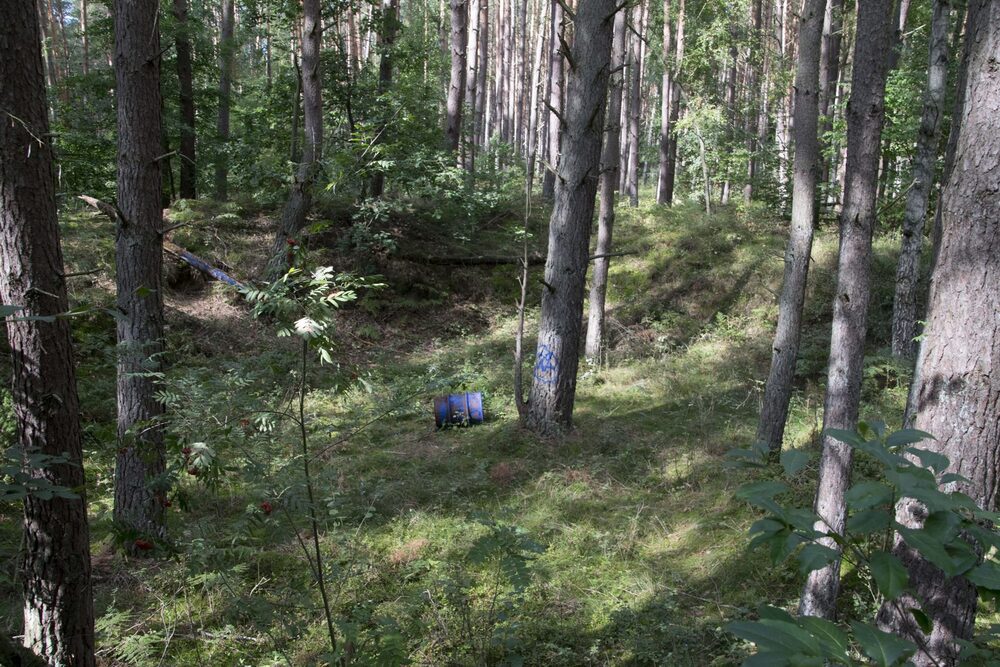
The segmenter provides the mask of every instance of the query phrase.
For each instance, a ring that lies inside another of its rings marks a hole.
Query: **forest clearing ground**
[[[755,515],[732,494],[747,476],[724,468],[726,451],[752,443],[782,270],[783,226],[759,209],[726,209],[708,219],[693,205],[674,208],[620,208],[615,243],[630,255],[612,261],[609,293],[611,345],[606,368],[580,368],[574,433],[562,442],[540,442],[518,428],[510,383],[514,326],[515,267],[434,269],[373,260],[386,274],[387,294],[373,294],[345,311],[337,326],[344,333],[339,367],[313,367],[308,402],[314,452],[324,450],[317,477],[326,515],[323,547],[331,561],[335,614],[360,656],[389,660],[396,653],[426,664],[464,664],[518,654],[528,664],[735,664],[749,648],[721,629],[726,622],[752,614],[759,602],[794,603],[800,578],[790,565],[773,568],[763,553],[746,553],[746,532]],[[241,416],[275,406],[293,380],[294,351],[249,315],[233,294],[217,284],[167,294],[173,368],[165,388],[176,395],[169,460],[176,463],[181,442],[209,442],[219,459],[218,475],[200,479],[180,474],[169,530],[180,540],[174,559],[138,564],[110,555],[110,475],[114,453],[113,331],[106,316],[87,316],[78,325],[97,577],[96,594],[103,664],[155,664],[165,654],[172,665],[310,663],[324,646],[314,592],[294,531],[304,529],[290,428],[255,417],[252,428],[236,427]],[[802,382],[793,402],[786,443],[815,449],[836,235],[826,228],[818,235],[806,323]],[[221,208],[208,225],[179,229],[177,242],[226,264],[240,277],[266,245],[266,219],[247,223],[232,209]],[[488,422],[475,428],[434,431],[430,398],[455,391],[483,391]],[[64,224],[68,260],[100,254],[106,272],[114,263],[103,223],[88,216]],[[891,418],[900,415],[905,394],[889,368],[866,379],[866,411]],[[73,298],[107,305],[113,300],[105,274],[80,283]],[[491,242],[503,243],[520,222],[510,215],[493,232]],[[891,271],[893,239],[879,242],[879,271]],[[795,487],[802,505],[811,501],[813,469]],[[865,604],[862,586],[849,586],[845,604]],[[480,562],[475,554],[486,545],[508,555]],[[266,497],[279,508],[263,517],[257,506]],[[196,207],[178,219],[207,215]],[[546,547],[533,554],[530,540]]]

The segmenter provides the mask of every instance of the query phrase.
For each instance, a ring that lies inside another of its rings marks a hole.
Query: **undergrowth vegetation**
[[[294,340],[277,337],[274,317],[254,320],[240,293],[172,265],[166,298],[170,365],[159,395],[169,408],[169,541],[155,546],[152,560],[134,561],[120,554],[111,521],[114,444],[114,324],[103,308],[113,302],[113,235],[108,222],[88,211],[67,212],[62,222],[70,271],[95,271],[71,280],[73,306],[88,310],[73,320],[80,365],[101,659],[107,665],[301,665],[342,658],[361,664],[727,665],[740,662],[752,648],[725,630],[726,623],[755,617],[758,602],[791,608],[800,584],[794,563],[772,566],[765,555],[746,551],[746,532],[759,515],[734,496],[751,473],[723,468],[726,451],[752,443],[781,279],[785,226],[760,208],[727,208],[708,218],[696,206],[620,208],[615,242],[625,255],[611,261],[607,350],[603,365],[581,368],[573,434],[562,442],[539,441],[518,428],[511,386],[517,267],[430,264],[420,258],[518,254],[524,211],[501,200],[463,204],[462,223],[444,225],[428,205],[393,203],[388,210],[351,210],[329,199],[306,239],[318,264],[361,275],[381,274],[385,290],[362,290],[335,317],[327,363],[302,366]],[[817,452],[836,249],[835,229],[820,229],[814,256],[799,376],[786,436],[788,448]],[[242,278],[258,274],[270,227],[266,210],[183,201],[170,212],[176,242]],[[877,241],[872,326],[863,414],[899,426],[909,376],[880,351],[888,337],[895,238]],[[434,430],[432,397],[462,390],[483,392],[487,422],[468,429]],[[0,586],[3,625],[17,625],[15,566],[18,524],[13,505],[0,505],[4,537]],[[309,507],[315,507],[321,562],[338,643],[331,653],[311,547]],[[287,415],[301,382],[310,447],[312,505],[301,472],[298,422]],[[800,505],[811,503],[816,471],[808,464],[787,491]],[[536,203],[529,216],[531,252],[543,252],[545,206]],[[844,604],[872,608],[865,582],[847,577]],[[537,313],[538,289],[533,289],[528,321]]]

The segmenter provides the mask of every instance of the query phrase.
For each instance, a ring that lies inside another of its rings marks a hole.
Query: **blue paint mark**
[[[536,354],[536,362],[534,368],[534,378],[538,381],[545,384],[551,384],[555,383],[558,370],[558,359],[556,354],[546,343],[541,343]]]

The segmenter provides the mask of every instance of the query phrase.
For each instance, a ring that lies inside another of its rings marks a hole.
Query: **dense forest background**
[[[997,478],[1000,270],[993,247],[1000,232],[1000,77],[1000,4],[994,0],[438,0],[29,0],[0,7],[0,274],[0,313],[7,319],[0,426],[5,452],[0,471],[0,665],[617,665],[992,664],[998,652]],[[485,420],[445,402],[479,395]]]

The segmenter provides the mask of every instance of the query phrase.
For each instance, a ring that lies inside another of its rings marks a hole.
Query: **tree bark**
[[[563,147],[556,184],[554,205],[549,228],[549,240],[536,355],[527,424],[537,434],[554,435],[571,429],[579,353],[582,310],[590,235],[599,172],[605,100],[607,89],[614,14],[617,8],[615,0],[591,0],[580,4],[574,21],[575,35],[571,51]]]
[[[393,72],[393,64],[392,55],[398,23],[398,0],[381,0],[381,14],[382,26],[378,36],[380,52],[378,93],[383,96],[392,86]],[[372,176],[371,187],[371,197],[381,197],[384,191],[384,172],[380,169]],[[383,120],[372,143],[377,145],[386,129],[386,122]]]
[[[272,249],[267,272],[270,279],[278,278],[287,268],[286,261],[287,241],[299,233],[303,228],[312,203],[312,192],[319,173],[323,149],[322,82],[320,60],[322,21],[320,0],[303,0],[304,29],[301,42],[302,84],[305,138],[302,157],[296,171],[290,194],[283,211],[280,225]]]
[[[89,45],[88,22],[89,18],[88,13],[88,0],[80,0],[79,13],[81,43],[82,45],[82,72],[85,77],[89,75]]]
[[[813,237],[816,202],[815,198],[819,167],[818,116],[820,41],[824,0],[807,0],[802,8],[799,20],[799,48],[794,89],[796,97],[794,115],[795,150],[793,161],[793,185],[790,236],[785,256],[784,280],[779,302],[779,315],[772,351],[772,357],[756,439],[766,444],[771,452],[780,451],[790,402],[801,333],[801,322]]]
[[[678,14],[676,47],[670,99],[671,106],[670,115],[670,127],[675,127],[680,115],[681,82],[683,74],[684,40],[685,36],[685,0],[680,0]],[[676,134],[672,133],[670,137],[663,177],[664,203],[668,205],[672,204],[674,191],[677,155],[677,141]]]
[[[452,152],[457,153],[461,139],[462,109],[464,97],[464,80],[466,65],[466,44],[468,0],[451,0],[451,66],[446,109],[446,125],[445,140],[446,148]]]
[[[672,67],[670,60],[672,43],[671,24],[671,0],[664,0],[663,5],[664,22],[663,31],[663,43],[662,56],[664,67],[662,78],[660,107],[661,119],[658,147],[659,151],[659,164],[657,184],[657,204],[668,204],[666,181],[667,162],[669,157],[669,151],[670,135],[672,128],[670,120],[671,113]]]
[[[996,118],[1000,111],[1000,81],[992,64],[1000,47],[1000,5],[989,0],[973,0],[968,6],[968,77],[954,167],[942,196],[942,238],[937,264],[933,273],[925,336],[920,348],[910,401],[916,428],[932,433],[937,438],[920,446],[945,455],[952,461],[949,469],[971,481],[952,484],[953,489],[969,495],[981,508],[992,511],[997,507],[1000,460],[1000,379],[995,369],[1000,367],[1000,335],[995,318],[1000,306],[1000,258],[994,250],[1000,241],[1000,196],[995,185],[1000,177],[1000,142],[996,130]],[[957,639],[970,640],[976,612],[976,588],[962,578],[949,579],[896,536],[894,551],[907,567],[914,594],[901,598],[901,608],[920,608],[934,621],[933,631],[925,636],[909,616],[901,617],[895,609],[883,607],[879,615],[880,625],[929,648],[912,659],[918,667],[958,664]],[[897,507],[897,520],[908,527],[922,527],[926,512],[919,502],[906,498]]]
[[[179,155],[180,159],[180,196],[184,199],[196,199],[196,163],[195,105],[193,90],[192,51],[188,31],[188,0],[173,0],[173,12],[178,24],[178,30],[175,42],[177,71],[179,83],[181,120]],[[267,49],[270,51],[270,42]]]
[[[609,98],[604,147],[602,152],[599,182],[599,212],[598,237],[590,293],[588,323],[585,347],[586,358],[599,364],[604,339],[605,305],[612,239],[615,216],[615,187],[619,169],[620,116],[623,90],[623,74],[621,70],[625,55],[626,18],[623,10],[615,15],[610,68]]]
[[[912,358],[915,354],[917,288],[924,224],[929,196],[934,180],[939,135],[940,119],[943,113],[949,54],[948,34],[951,11],[950,0],[936,0],[934,4],[929,47],[929,70],[923,108],[913,160],[913,183],[908,193],[902,226],[902,240],[897,269],[892,324],[892,354],[897,357]]]
[[[564,126],[562,118],[563,112],[563,83],[564,79],[563,56],[563,7],[558,0],[551,0],[551,30],[549,68],[549,97],[548,102],[549,112],[547,146],[547,155],[548,165],[543,179],[542,196],[551,199],[555,192],[555,180],[560,158],[560,141]]]
[[[91,570],[79,408],[70,327],[65,317],[51,321],[18,319],[62,314],[69,310],[58,229],[53,165],[38,14],[13,3],[1,3],[0,12],[0,100],[5,115],[0,121],[0,302],[24,308],[5,322],[11,358],[13,408],[17,427],[17,441],[29,476],[75,492],[76,497],[44,499],[31,495],[24,499],[22,586],[24,601],[24,645],[51,664],[84,667],[95,666]],[[28,465],[27,455],[67,456],[67,462],[33,469]]]
[[[544,28],[545,22],[545,4],[543,0],[539,4],[538,28],[536,32],[536,42],[532,65],[529,101],[529,115],[526,151],[527,157],[526,177],[528,181],[527,192],[532,193],[536,167],[539,117],[538,98],[540,79],[541,61],[546,41]]]
[[[117,322],[118,348],[118,453],[116,461],[114,519],[125,528],[150,539],[165,535],[163,503],[165,489],[155,481],[165,469],[162,424],[163,406],[154,396],[156,389],[155,375],[161,371],[164,345],[163,295],[162,291],[161,180],[158,158],[161,142],[158,2],[154,0],[115,0],[115,64],[118,137],[118,217],[116,237],[117,310],[123,315]]]
[[[824,18],[822,42],[822,55],[819,78],[820,86],[819,113],[821,119],[820,132],[821,140],[833,127],[832,111],[837,95],[837,87],[840,77],[840,58],[843,17],[843,0],[828,0]],[[828,184],[831,161],[824,159],[822,163],[821,183]]]
[[[219,45],[220,57],[220,75],[218,93],[217,135],[222,148],[216,160],[215,177],[215,195],[218,200],[225,201],[228,197],[228,160],[227,147],[230,136],[230,108],[234,53],[234,0],[222,0],[221,33]]]
[[[841,233],[837,287],[835,295],[827,391],[824,406],[824,428],[855,429],[858,416],[871,271],[871,246],[875,215],[880,142],[884,117],[884,99],[890,52],[892,48],[892,2],[861,2],[858,7],[857,33],[850,99],[847,111],[848,124],[846,186],[844,205],[840,221]],[[823,442],[815,510],[821,519],[818,530],[842,533],[845,525],[844,494],[848,488],[852,451],[850,447],[826,435]],[[799,605],[800,614],[829,618],[833,617],[840,580],[840,558],[828,566],[809,573]],[[837,548],[832,540],[821,540],[830,548]]]
[[[636,208],[639,204],[638,187],[638,167],[639,143],[641,108],[641,68],[642,56],[641,44],[643,39],[642,0],[632,8],[632,23],[635,34],[630,42],[629,59],[629,73],[631,80],[629,89],[628,148],[626,163],[625,190],[629,198],[629,205]]]

